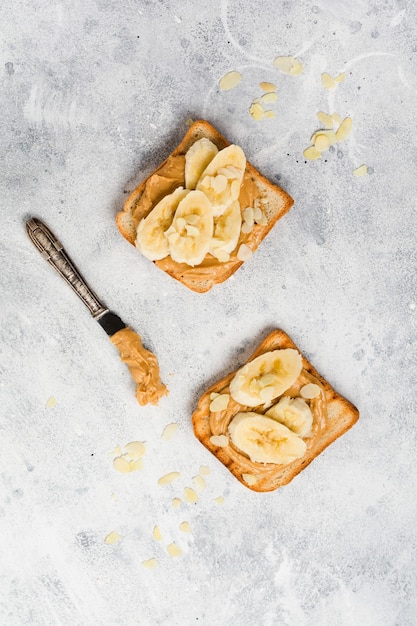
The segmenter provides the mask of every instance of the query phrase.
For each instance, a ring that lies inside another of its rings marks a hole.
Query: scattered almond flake
[[[332,116],[321,111],[316,114],[317,118],[323,126],[324,128],[329,129],[333,129],[334,124],[334,120]]]
[[[224,500],[224,497],[222,496],[218,496],[220,497],[217,497],[213,500],[217,503],[216,504],[220,505],[223,504]]]
[[[200,492],[204,490],[206,486],[205,480],[199,475],[195,475],[197,476],[193,477],[193,482],[194,486],[198,492]]]
[[[253,219],[256,220],[261,218],[263,214],[261,209],[259,207],[255,207],[253,210]]]
[[[273,386],[267,386],[260,390],[259,395],[263,403],[268,404],[271,402],[274,396],[275,391]]]
[[[258,481],[257,477],[251,474],[247,473],[243,473],[242,475],[242,479],[249,485],[254,485]]]
[[[180,531],[190,533],[192,532],[190,524],[188,522],[184,521],[179,526]]]
[[[176,497],[177,498],[173,498],[172,503],[172,507],[175,509],[179,508],[181,504],[181,499]]]
[[[193,237],[198,237],[200,233],[199,229],[194,226],[191,225],[186,223],[185,228],[188,236]]]
[[[124,446],[128,455],[133,459],[135,460],[141,457],[145,454],[145,447],[144,443],[138,441],[134,441],[129,443],[128,443]]]
[[[365,164],[353,170],[353,172],[354,176],[359,177],[366,175],[368,170],[367,166]]]
[[[188,118],[185,122],[186,127],[187,126],[191,126],[194,122],[192,118]]]
[[[312,399],[320,395],[321,390],[319,385],[313,383],[309,383],[305,385],[300,389],[300,394],[302,398],[307,399]]]
[[[199,215],[195,214],[189,214],[186,219],[188,224],[195,225],[199,222],[200,218]]]
[[[268,82],[261,82],[259,85],[259,86],[263,91],[267,92],[271,92],[276,91],[276,85],[272,83]]]
[[[336,137],[338,142],[341,141],[345,140],[349,135],[351,131],[352,127],[352,120],[350,117],[346,117],[341,123],[339,127],[336,132]]]
[[[187,502],[192,503],[196,503],[198,499],[198,495],[196,491],[193,489],[189,487],[185,487],[184,490],[184,497]]]
[[[332,119],[333,119],[335,124],[340,125],[342,121],[342,119],[340,115],[336,113],[332,113]]]
[[[236,71],[232,71],[227,73],[221,78],[219,82],[219,86],[220,90],[225,91],[229,90],[235,87],[239,84],[242,79],[242,77],[240,73]]]
[[[220,248],[216,248],[211,251],[212,256],[214,256],[220,262],[226,262],[230,260],[230,254]]]
[[[262,101],[265,103],[274,103],[277,101],[278,97],[276,93],[274,92],[268,92],[262,96]]]
[[[242,213],[244,221],[249,222],[253,220],[254,216],[254,209],[251,207],[246,207],[243,211]]]
[[[262,106],[259,102],[252,102],[252,103],[249,108],[249,112],[253,119],[257,121],[263,119],[264,115],[264,110]]]
[[[301,75],[303,68],[302,63],[298,60],[291,56],[279,56],[274,59],[273,64],[276,67],[282,72],[288,75],[294,76]]]
[[[152,558],[147,560],[142,561],[142,565],[146,568],[149,569],[153,569],[157,567],[158,563],[157,559],[156,558]]]
[[[210,400],[213,400],[220,395],[222,394],[220,394],[215,392],[211,392],[209,398],[210,396]]]
[[[325,134],[321,133],[320,133],[316,135],[314,142],[314,147],[320,152],[326,151],[330,147],[330,143],[328,138]]]
[[[46,408],[54,408],[56,405],[56,399],[54,396],[50,396],[47,401],[46,406]]]
[[[337,84],[335,81],[328,73],[325,72],[321,74],[321,78],[322,84],[326,89],[333,89],[335,88]]]
[[[249,260],[251,257],[253,253],[251,249],[245,244],[241,244],[238,251],[237,256],[238,259],[243,262]]]
[[[163,431],[161,437],[163,441],[169,441],[174,435],[177,431],[179,427],[177,423],[171,423],[166,426]]]
[[[158,526],[155,526],[153,530],[153,538],[158,541],[159,541],[163,538],[162,537],[160,530]]]
[[[266,110],[265,113],[265,117],[269,119],[274,118],[276,117],[276,113],[274,111],[270,110]]]
[[[277,378],[274,374],[270,373],[263,375],[259,380],[259,381],[263,387],[274,384],[275,383]]]
[[[169,484],[176,480],[180,477],[180,473],[175,471],[167,474],[159,478],[158,483],[160,485],[164,485]]]
[[[122,539],[121,535],[116,532],[117,531],[112,531],[106,536],[104,540],[105,544],[109,545],[113,545]]]
[[[337,83],[342,83],[345,79],[345,73],[343,72],[334,78],[334,81]]]
[[[265,226],[268,224],[268,221],[265,214],[262,211],[260,217],[255,219],[255,221],[258,225]]]
[[[213,435],[210,437],[210,441],[214,446],[221,447],[225,447],[229,445],[229,441],[227,436],[223,435]]]
[[[141,459],[135,459],[137,460],[133,460],[129,461],[129,470],[130,472],[135,471],[141,471],[139,470],[143,469],[143,460]]]
[[[325,136],[328,139],[329,145],[333,145],[337,143],[337,140],[335,132],[331,129],[323,129],[325,130],[321,130],[314,133],[311,139],[312,142],[315,146],[315,142],[318,136],[321,135]]]
[[[303,155],[307,160],[315,160],[319,158],[320,158],[321,154],[317,149],[315,146],[311,146],[304,150]]]
[[[207,466],[202,465],[199,469],[199,473],[204,476],[209,475],[210,473],[210,468]]]
[[[167,550],[168,554],[172,557],[176,557],[181,555],[182,554],[182,550],[179,547],[175,542],[173,542],[167,546]]]
[[[219,412],[224,410],[227,409],[228,403],[229,405],[230,395],[228,394],[221,394],[216,398],[212,400],[209,407],[211,412]]]
[[[115,470],[121,473],[129,473],[131,470],[129,463],[129,461],[123,456],[122,456],[115,458],[113,461],[113,466]]]
[[[253,231],[254,223],[252,223],[244,222],[241,227],[241,232],[245,234],[248,234]]]
[[[122,450],[120,446],[118,446],[114,448],[114,450],[109,453],[113,456],[121,456],[122,454]]]

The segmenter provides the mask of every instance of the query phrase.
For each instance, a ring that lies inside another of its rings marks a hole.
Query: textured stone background
[[[0,560],[1,574],[0,621],[2,625],[208,625],[274,626],[335,625],[409,626],[417,623],[415,390],[416,74],[416,4],[410,0],[302,1],[227,1],[41,0],[3,1],[1,8],[1,241]],[[194,294],[153,266],[122,239],[113,220],[128,192],[168,154],[185,133],[187,117],[207,119],[245,150],[247,156],[270,180],[277,181],[295,197],[295,207],[277,225],[254,256],[232,279],[205,295]],[[244,488],[195,440],[189,419],[202,389],[246,359],[270,328],[284,328],[326,378],[361,409],[361,420],[289,485],[271,494],[255,494]],[[140,333],[159,358],[163,377],[172,392],[158,407],[138,408],[131,380],[106,337],[68,287],[51,270],[28,241],[22,224],[32,214],[48,222],[101,297]],[[352,136],[325,160],[305,163],[302,153],[318,123],[314,115],[321,110],[353,116]],[[111,449],[135,439],[148,442],[144,471],[118,475],[112,467]],[[278,85],[277,119],[254,122],[247,110],[263,79]],[[191,481],[202,463],[211,466],[206,488],[197,503],[174,511],[169,504]],[[305,66],[301,77],[287,77],[272,66],[274,56],[296,54]],[[244,79],[233,91],[219,92],[218,81],[228,70],[240,70]],[[346,78],[333,95],[321,87],[321,71],[335,75],[345,68]],[[179,482],[162,489],[156,479],[171,469],[181,471]],[[181,427],[171,442],[160,442],[163,426],[176,420]],[[177,560],[167,556],[166,545],[175,539],[184,553]],[[114,529],[123,537],[114,547],[104,544],[104,537]],[[356,179],[351,171],[364,162],[371,168],[368,176]],[[140,562],[154,556],[159,568],[148,572]],[[178,523],[188,520],[194,533],[180,534]],[[152,539],[153,525],[160,525],[163,542]],[[54,409],[45,406],[52,395],[57,400]],[[224,495],[221,507],[213,499]]]

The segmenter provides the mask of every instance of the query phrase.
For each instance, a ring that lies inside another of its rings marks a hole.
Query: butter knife
[[[31,218],[26,223],[26,229],[29,237],[42,256],[65,281],[82,301],[88,309],[93,318],[98,322],[118,349],[122,360],[126,363],[133,378],[138,385],[136,395],[139,403],[143,405],[149,403],[156,404],[161,396],[167,393],[165,386],[161,383],[159,376],[159,367],[155,355],[143,347],[139,336],[126,325],[117,314],[109,310],[90,287],[66,252],[63,246],[47,226],[39,218]],[[123,338],[115,337],[118,333],[126,328],[126,334]]]

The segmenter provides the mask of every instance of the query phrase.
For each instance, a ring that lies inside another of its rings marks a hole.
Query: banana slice
[[[192,266],[199,265],[203,260],[209,250],[213,233],[213,216],[210,203],[206,195],[200,191],[193,190],[188,192],[187,196],[180,202],[176,211],[171,225],[165,233],[166,238],[169,246],[169,254],[174,261]]]
[[[308,404],[301,398],[292,398],[288,396],[283,396],[279,402],[266,411],[265,415],[271,417],[286,426],[295,433],[301,437],[305,437],[310,435],[313,421],[313,414]]]
[[[300,354],[297,350],[289,348],[272,351],[259,356],[248,363],[238,371],[230,384],[230,393],[234,400],[243,405],[254,407],[263,404],[269,404],[274,399],[286,391],[297,379],[302,369],[302,359]]]
[[[210,253],[220,261],[229,260],[230,253],[236,248],[240,235],[241,225],[242,221],[240,205],[237,199],[227,208],[223,214],[214,220],[214,232],[210,247]]]
[[[306,444],[301,438],[285,426],[275,420],[253,412],[237,413],[229,425],[229,434],[235,447],[247,454],[251,461],[262,463],[287,464],[303,456],[306,450]]]
[[[189,191],[179,187],[172,193],[164,197],[145,218],[140,221],[137,229],[136,246],[144,256],[153,261],[165,258],[169,253],[169,244],[163,233],[168,229],[172,222],[175,213],[180,202],[185,198]]]
[[[218,153],[218,149],[213,142],[204,137],[192,144],[185,156],[185,184],[186,188],[192,190],[196,188],[197,183],[203,172],[216,155]]]
[[[219,152],[212,160],[202,174],[197,184],[196,188],[204,192],[211,202],[214,216],[222,215],[228,206],[233,202],[238,199],[246,165],[246,159],[241,147],[234,145],[230,145]]]

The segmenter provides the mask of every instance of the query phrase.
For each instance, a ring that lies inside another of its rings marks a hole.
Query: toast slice
[[[255,225],[252,231],[246,234],[242,232],[235,250],[231,254],[229,261],[220,262],[214,257],[208,254],[200,265],[192,267],[184,263],[177,263],[169,257],[153,262],[160,268],[195,292],[203,293],[209,291],[215,284],[223,282],[233,274],[244,262],[236,256],[242,243],[246,244],[253,253],[275,224],[291,207],[294,201],[286,192],[268,180],[247,161],[242,189],[250,189],[250,194],[241,192],[240,201],[242,211],[248,206],[259,207],[266,217],[266,225]],[[185,154],[194,142],[204,137],[210,140],[221,150],[231,144],[207,121],[199,120],[192,124],[181,142],[165,161],[132,192],[125,202],[123,210],[116,215],[116,224],[120,232],[129,243],[135,245],[137,227],[141,219],[146,217],[163,196],[173,192],[177,187],[185,185],[184,171],[185,167]]]
[[[225,394],[229,392],[229,386],[237,370],[226,376],[213,385],[202,395],[192,416],[192,421],[195,434],[202,444],[220,460],[235,476],[244,485],[257,492],[265,492],[274,490],[288,483],[320,454],[329,445],[353,426],[359,418],[359,412],[351,403],[335,391],[332,387],[314,368],[301,353],[303,369],[299,377],[306,377],[321,386],[325,408],[319,416],[313,411],[313,435],[305,440],[307,447],[304,456],[286,465],[254,463],[242,452],[235,448],[229,438],[229,443],[223,448],[212,443],[211,436],[221,434],[226,435],[228,425],[237,412],[254,411],[260,414],[264,412],[263,406],[254,408],[244,407],[231,398],[225,411],[218,413],[210,413],[211,393]],[[300,351],[288,335],[283,330],[275,330],[268,335],[250,358],[248,362],[262,354],[279,349],[292,348]]]

